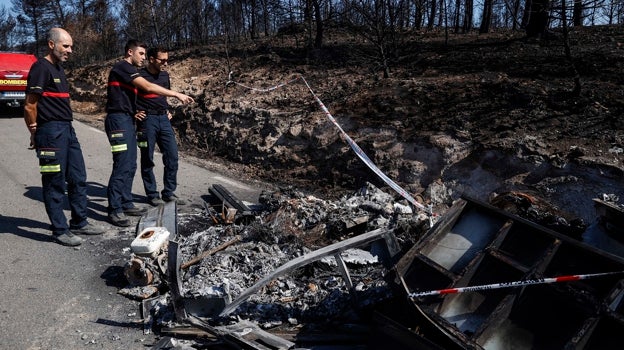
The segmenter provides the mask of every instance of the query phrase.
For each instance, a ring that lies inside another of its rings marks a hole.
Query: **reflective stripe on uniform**
[[[121,82],[116,81],[112,81],[108,83],[108,86],[113,86],[120,87],[127,90],[134,92],[136,94],[138,91],[138,89],[132,85],[125,84]]]
[[[161,97],[162,96],[158,94],[154,94],[138,92],[138,95],[143,98],[149,99],[153,99]]]
[[[65,92],[56,92],[44,91],[42,94],[42,96],[46,97],[65,98],[69,98],[70,96],[70,94]]]
[[[148,142],[146,141],[140,141],[136,144],[138,144],[138,147],[142,148],[146,148],[148,146]]]
[[[40,166],[40,172],[43,173],[54,173],[59,172],[61,171],[61,167],[60,164],[55,164],[57,165],[44,165]]]
[[[113,153],[118,152],[127,151],[128,147],[127,148],[127,144],[121,144],[117,145],[113,145],[111,146],[111,150]]]

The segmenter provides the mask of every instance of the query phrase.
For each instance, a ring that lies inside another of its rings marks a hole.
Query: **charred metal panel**
[[[149,210],[148,212],[141,217],[137,226],[137,233],[142,232],[145,228],[152,227],[164,227],[172,234],[174,239],[177,235],[177,205],[175,201],[167,202]]]
[[[443,335],[463,349],[500,349],[512,347],[516,349],[595,349],[610,348],[624,342],[624,315],[621,308],[624,265],[624,258],[612,254],[505,212],[479,201],[465,197],[457,202],[446,218],[442,218],[396,265],[396,282],[404,288],[422,323],[430,324],[435,331],[425,336],[434,338]],[[505,284],[517,281],[563,276],[589,275],[616,272],[596,279],[567,279],[561,283],[531,285],[518,288],[504,288]],[[483,289],[461,293],[440,294],[422,297],[409,297],[410,293],[493,284],[502,285],[501,289]]]
[[[593,199],[597,215],[601,218],[601,222],[610,233],[613,233],[614,237],[619,240],[624,241],[624,234],[622,233],[624,230],[624,208],[613,203],[609,202],[596,198]]]
[[[253,215],[252,210],[236,197],[228,190],[224,186],[217,184],[213,184],[209,190],[211,194],[215,196],[222,202],[225,207],[236,209],[237,213],[244,217],[246,216]]]
[[[169,241],[168,258],[168,269],[169,285],[175,314],[178,321],[182,322],[188,318],[183,299],[181,295],[181,288],[180,267],[181,264],[180,259],[179,245],[177,241],[171,240]]]
[[[295,344],[282,338],[278,337],[259,328],[256,324],[246,321],[242,321],[230,326],[218,327],[219,330],[223,332],[225,339],[235,343],[240,346],[246,349],[263,350],[285,350],[294,348]]]

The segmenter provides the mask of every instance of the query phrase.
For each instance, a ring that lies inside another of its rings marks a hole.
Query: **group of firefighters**
[[[116,226],[127,227],[131,225],[130,216],[141,216],[148,210],[134,205],[132,193],[132,185],[137,166],[137,148],[141,151],[140,169],[146,196],[150,204],[154,206],[173,201],[180,205],[186,204],[175,193],[177,183],[178,151],[175,135],[170,122],[172,117],[166,97],[175,97],[184,104],[194,103],[193,97],[170,90],[170,79],[166,69],[169,58],[167,49],[159,47],[149,48],[137,40],[129,40],[124,49],[124,58],[115,64],[110,71],[108,78],[105,129],[112,150],[113,164],[107,188],[109,222]],[[79,235],[97,235],[105,232],[106,228],[90,223],[87,218],[87,178],[85,164],[81,148],[72,124],[73,116],[70,104],[69,85],[61,63],[67,60],[72,51],[73,43],[71,35],[63,28],[51,28],[47,36],[48,53],[33,64],[28,75],[24,111],[24,119],[30,132],[30,147],[36,150],[41,173],[43,199],[54,239],[61,244],[69,246],[79,246],[83,240]],[[163,155],[164,174],[162,191],[158,192],[156,180],[153,172],[154,164],[153,158],[156,143]],[[69,223],[63,211],[65,195],[68,199],[71,213]]]

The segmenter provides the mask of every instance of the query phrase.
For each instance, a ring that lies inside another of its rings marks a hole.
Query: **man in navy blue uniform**
[[[150,204],[155,206],[175,200],[179,205],[184,205],[185,201],[176,196],[175,192],[177,185],[178,157],[178,148],[175,134],[170,121],[172,117],[166,96],[152,94],[139,90],[137,97],[137,119],[137,140],[141,156],[140,162],[141,168],[141,175],[146,195]],[[167,50],[161,47],[147,49],[147,66],[139,70],[141,76],[151,83],[170,89],[170,77],[165,68],[168,64],[169,56]],[[163,189],[159,195],[156,179],[154,175],[154,154],[156,143],[161,151],[164,168],[163,183]]]
[[[105,127],[113,156],[113,167],[108,186],[108,213],[109,221],[115,225],[127,228],[131,223],[127,215],[140,216],[146,212],[146,208],[138,208],[133,204],[132,185],[136,171],[137,145],[135,131],[135,119],[141,116],[137,114],[136,103],[137,88],[149,94],[156,94],[179,99],[183,104],[195,102],[191,97],[149,82],[141,76],[138,70],[143,64],[146,52],[145,45],[135,40],[131,40],[125,45],[125,57],[113,66],[109,74],[108,82]]]
[[[31,135],[30,146],[36,150],[39,160],[44,204],[51,223],[51,230],[56,241],[64,245],[77,246],[84,240],[75,234],[95,235],[104,233],[105,229],[89,223],[87,219],[87,193],[85,164],[81,148],[72,125],[73,115],[70,105],[69,86],[64,71],[60,63],[66,61],[72,51],[73,42],[70,34],[60,28],[52,28],[48,34],[48,54],[32,65],[27,80],[26,97],[24,111],[24,119]],[[63,211],[65,192],[67,192],[71,213],[69,225]]]

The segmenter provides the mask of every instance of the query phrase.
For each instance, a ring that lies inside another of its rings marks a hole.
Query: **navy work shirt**
[[[136,96],[137,90],[132,83],[133,80],[140,76],[137,68],[125,60],[121,60],[114,65],[109,73],[107,91],[107,102],[106,109],[107,113],[124,113],[132,115],[136,112]]]
[[[139,90],[137,98],[137,110],[152,112],[166,113],[166,111],[169,107],[167,97],[156,94],[152,94]],[[170,77],[167,71],[161,71],[156,74],[150,73],[147,68],[139,69],[140,76],[153,83],[165,88],[170,89]]]
[[[61,65],[52,63],[44,58],[40,58],[31,66],[27,80],[26,94],[39,94],[40,98],[37,104],[37,123],[40,124],[50,121],[72,121],[73,117],[70,102],[69,86],[63,69]]]

